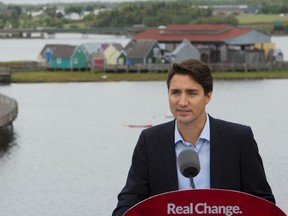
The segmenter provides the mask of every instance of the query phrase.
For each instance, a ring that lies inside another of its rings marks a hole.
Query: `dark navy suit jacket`
[[[250,127],[213,118],[209,116],[210,120],[210,180],[211,188],[226,189],[245,192],[265,199],[274,203],[276,203],[270,187],[266,179],[262,160],[259,154],[257,145]],[[175,120],[168,122],[142,131],[134,151],[132,159],[132,163],[129,171],[126,184],[118,196],[118,203],[116,208],[113,213],[113,216],[119,216],[135,204],[151,196],[169,191],[178,190],[178,184],[174,138]]]

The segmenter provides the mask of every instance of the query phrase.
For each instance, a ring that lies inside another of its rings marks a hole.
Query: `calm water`
[[[47,44],[61,44],[80,45],[83,43],[99,42],[104,43],[111,43],[115,42],[120,43],[124,46],[131,40],[126,37],[122,36],[106,35],[87,35],[83,36],[82,34],[77,34],[65,33],[63,34],[55,34],[55,38],[35,39],[0,39],[0,50],[5,50],[5,52],[0,52],[0,62],[11,61],[21,61],[25,60],[30,61],[36,61],[39,54],[43,48]]]
[[[37,61],[37,57],[42,49],[46,44],[64,44],[79,45],[83,43],[90,42],[96,42],[109,43],[116,42],[120,43],[124,46],[131,40],[126,37],[122,36],[104,35],[90,35],[83,37],[82,34],[63,34],[56,34],[56,37],[53,39],[46,38],[46,39],[0,39],[0,50],[2,50],[0,53],[0,62],[11,61],[21,61],[25,60],[30,61]],[[281,48],[284,55],[284,59],[288,62],[288,36],[284,36],[280,37],[271,37],[271,42],[275,43],[277,48]]]
[[[0,193],[2,198],[0,202],[1,216],[53,216],[57,215],[66,216],[92,216],[96,215],[109,216],[116,203],[116,197],[125,182],[133,148],[142,129],[126,127],[130,124],[157,124],[170,120],[167,116],[170,112],[168,106],[165,82],[117,82],[113,83],[77,83],[55,84],[14,84],[0,87],[0,92],[17,100],[19,104],[19,115],[14,124],[14,140],[9,143],[10,147],[0,159]],[[215,117],[238,122],[252,126],[265,165],[266,173],[276,198],[279,207],[288,214],[288,199],[287,186],[288,174],[287,145],[288,117],[287,113],[288,101],[288,80],[258,80],[254,81],[216,81],[214,95],[212,101],[208,106],[208,112]]]

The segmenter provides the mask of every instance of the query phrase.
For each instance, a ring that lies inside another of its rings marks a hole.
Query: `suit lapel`
[[[223,137],[222,132],[223,129],[221,127],[218,123],[218,121],[213,118],[209,116],[210,118],[210,172],[211,188],[219,188],[221,185],[221,176],[223,165],[223,156],[225,148],[225,137]]]
[[[210,174],[211,188],[220,188],[221,184],[221,178],[223,163],[223,156],[225,148],[225,137],[222,135],[223,129],[217,120],[209,116],[210,120]],[[176,165],[177,159],[175,153],[174,135],[175,125],[175,120],[170,122],[165,126],[164,131],[162,135],[164,136],[163,141],[161,144],[164,152],[164,160],[166,172],[168,177],[169,185],[169,190],[173,191],[174,190],[178,190],[178,184],[177,169]]]
[[[165,167],[169,183],[169,191],[178,190],[178,180],[177,176],[176,157],[175,151],[174,136],[175,124],[175,120],[170,122],[169,122],[164,129],[164,133],[162,135],[165,137],[161,140],[165,140],[160,144],[162,144],[162,148],[164,151],[164,159]]]

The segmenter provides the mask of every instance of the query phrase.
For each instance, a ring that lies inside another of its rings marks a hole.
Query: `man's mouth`
[[[185,114],[190,112],[190,110],[182,109],[177,109],[177,112]]]

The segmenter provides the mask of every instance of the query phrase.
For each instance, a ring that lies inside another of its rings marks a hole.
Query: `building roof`
[[[173,55],[177,55],[180,51],[181,52],[182,49],[189,48],[191,50],[193,50],[193,52],[198,53],[200,52],[191,44],[189,40],[185,39],[176,47],[177,48],[173,50],[172,53]]]
[[[112,43],[111,45],[115,47],[116,50],[120,52],[122,49],[123,51],[123,46],[119,43]]]
[[[59,44],[46,44],[42,49],[40,52],[40,55],[43,57],[45,57],[45,53],[47,49],[50,49],[53,53],[54,48],[55,50],[56,48]]]
[[[161,43],[164,42],[168,43],[171,42],[180,42],[187,39],[193,43],[227,43],[228,40],[230,45],[234,42],[230,39],[233,39],[245,36],[248,33],[257,32],[253,30],[248,28],[236,28],[230,25],[226,24],[215,25],[207,24],[186,24],[184,25],[170,25],[165,28],[157,29],[149,29],[145,31],[138,34],[134,35],[134,39],[138,40],[141,39],[154,39]],[[270,42],[270,37],[266,39],[266,35],[258,32],[260,34],[264,37],[266,42]],[[251,44],[248,40],[246,44]]]
[[[94,42],[88,42],[90,43],[86,42],[88,43],[82,43],[82,46],[90,55],[95,52],[101,52],[105,50],[105,49],[110,45],[106,43]]]
[[[183,24],[179,25],[173,24],[168,26],[163,30],[172,31],[178,31],[182,32],[186,31],[191,32],[196,32],[194,33],[201,32],[203,33],[208,32],[218,32],[225,31],[225,30],[233,28],[233,26],[226,24],[219,24],[215,25],[211,24]]]
[[[155,40],[131,40],[127,45],[124,50],[127,54],[127,57],[132,58],[141,58],[146,56],[147,54],[152,48],[157,41]]]
[[[45,57],[47,49],[49,49],[50,50],[53,57],[56,58],[70,58],[73,53],[76,47],[77,46],[62,44],[46,44],[42,49],[40,53],[41,56]]]
[[[52,56],[55,58],[70,58],[72,55],[74,51],[77,46],[69,45],[58,45],[52,52]]]

